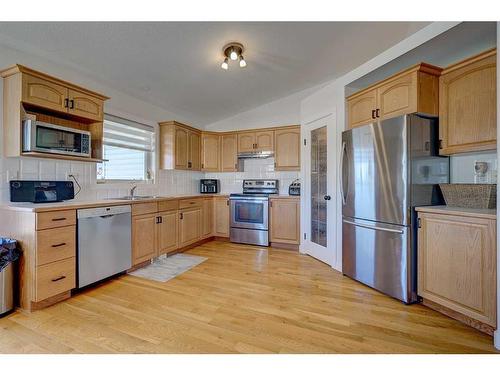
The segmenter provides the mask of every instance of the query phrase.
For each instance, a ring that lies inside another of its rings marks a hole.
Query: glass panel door
[[[324,199],[327,194],[327,126],[311,130],[311,167],[310,171],[311,197],[311,241],[323,247],[327,247],[327,200]]]

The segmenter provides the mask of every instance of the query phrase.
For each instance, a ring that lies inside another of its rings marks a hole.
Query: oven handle
[[[243,201],[247,202],[249,201],[260,202],[264,202],[268,201],[268,198],[266,197],[261,198],[255,197],[238,197],[236,198],[230,198],[231,201]]]

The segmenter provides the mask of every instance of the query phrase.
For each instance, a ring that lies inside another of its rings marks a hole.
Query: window
[[[108,180],[152,180],[154,137],[154,128],[146,125],[106,114],[104,118],[104,159],[109,160],[97,166],[97,180],[102,182]]]

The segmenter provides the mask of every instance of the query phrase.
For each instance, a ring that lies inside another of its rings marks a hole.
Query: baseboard
[[[459,321],[467,325],[493,337],[495,328],[476,319],[467,316],[461,313],[431,301],[423,299],[422,304],[451,318]]]
[[[270,247],[284,249],[288,250],[297,251],[299,250],[299,245],[297,244],[291,244],[275,242],[270,242]]]
[[[31,305],[30,312],[46,308],[47,307],[53,305],[62,301],[70,298],[71,296],[71,291],[67,291],[65,292],[64,292],[46,299],[38,302],[31,302]]]

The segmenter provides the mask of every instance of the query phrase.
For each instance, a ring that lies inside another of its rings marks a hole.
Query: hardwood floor
[[[0,320],[0,352],[5,353],[474,353],[495,352],[492,338],[460,323],[420,305],[407,306],[345,277],[315,259],[291,251],[232,244],[226,242],[212,241],[192,249],[188,253],[207,257],[208,260],[176,278],[165,283],[155,282],[127,275],[103,283],[54,306],[29,314],[16,312]]]

